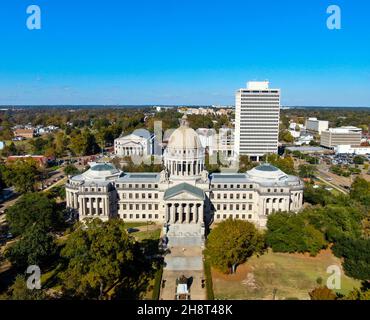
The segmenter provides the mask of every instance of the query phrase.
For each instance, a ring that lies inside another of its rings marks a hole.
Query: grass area
[[[147,224],[146,222],[125,222],[125,226],[127,229],[130,228],[134,228],[144,226],[148,225]]]
[[[161,266],[157,271],[154,280],[154,282],[152,294],[152,300],[159,300],[161,285],[163,270],[163,266]]]
[[[159,240],[161,229],[159,225],[158,229],[146,231],[141,231],[133,233],[134,236],[137,241],[150,240]]]
[[[205,255],[204,265],[204,269],[206,285],[207,299],[210,300],[214,300],[214,296],[213,285],[212,279],[211,266]]]
[[[273,299],[273,293],[276,288],[276,299],[309,299],[308,292],[317,286],[317,279],[322,278],[324,285],[330,274],[325,272],[330,265],[341,265],[341,261],[332,254],[330,250],[323,251],[316,257],[312,257],[302,254],[296,254],[274,253],[270,250],[269,252],[260,257],[253,256],[244,264],[238,267],[236,274],[230,275],[224,275],[212,268],[213,287],[214,293],[216,299],[244,299],[248,300],[265,299]],[[360,281],[355,280],[346,276],[342,271],[341,283],[342,289],[337,291],[342,294],[346,294],[355,287],[360,287]]]

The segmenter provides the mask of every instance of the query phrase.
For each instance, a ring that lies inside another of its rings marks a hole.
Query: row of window
[[[159,207],[158,204],[123,204],[121,205],[122,210],[126,210],[129,209],[130,211],[134,210],[138,211],[139,210],[158,210]]]
[[[246,193],[242,193],[242,194],[237,193],[236,195],[235,193],[235,199],[247,199],[247,195]],[[225,199],[234,199],[234,193],[229,193],[231,194],[224,193],[222,198]],[[213,199],[218,198],[216,199],[221,199],[221,193],[215,193],[217,194],[211,193],[210,198]],[[253,194],[251,193],[248,194],[248,199],[251,200],[253,199]]]
[[[234,204],[217,204],[215,208],[213,205],[213,209],[217,208],[217,211],[224,210],[222,211],[230,210],[234,210]],[[247,205],[245,204],[235,204],[235,210],[237,211],[241,210],[245,211],[247,209]],[[252,204],[248,204],[248,210],[251,211],[253,210],[253,206]]]
[[[159,217],[159,215],[157,214],[139,214],[123,214],[122,217],[124,219],[147,219],[149,220],[155,218],[153,219],[158,219]]]
[[[143,194],[137,193],[121,193],[120,196],[123,199],[153,199],[153,195],[154,197],[154,199],[158,199],[158,193],[153,193],[155,194],[149,193],[141,193]]]
[[[216,188],[219,189],[234,189],[234,186],[236,189],[240,189],[242,187],[244,189],[248,189],[246,188],[253,189],[253,184],[248,184],[250,185],[244,184],[235,184],[237,185],[231,184],[222,184],[224,185],[218,184],[213,184],[210,186],[214,189]]]
[[[221,214],[217,214],[215,215],[216,219],[222,219],[220,218],[224,219],[231,218],[240,219],[238,218],[245,219],[252,219],[252,215],[251,214],[245,215],[246,214],[238,215],[240,214],[233,215],[231,214],[227,215],[228,214],[219,215]]]
[[[137,189],[139,188],[146,189],[150,189],[154,187],[154,188],[158,188],[158,184],[126,184],[118,184],[117,182],[116,187],[119,188],[127,188],[131,189],[133,188]]]

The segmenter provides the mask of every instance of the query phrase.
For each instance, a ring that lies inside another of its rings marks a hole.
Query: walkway
[[[175,300],[176,284],[176,279],[180,278],[183,275],[190,279],[190,295],[192,300],[206,300],[206,289],[202,287],[202,282],[205,278],[204,274],[203,265],[202,248],[199,246],[193,246],[184,248],[176,247],[171,248],[171,253],[165,256],[165,265],[162,278],[162,284],[165,280],[165,287],[161,289],[160,298],[162,300]]]

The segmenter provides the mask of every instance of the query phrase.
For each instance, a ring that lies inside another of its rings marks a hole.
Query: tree
[[[210,257],[210,262],[223,273],[234,272],[238,264],[244,263],[247,259],[255,253],[260,254],[264,251],[264,240],[263,236],[252,223],[241,220],[228,219],[223,221],[212,230],[208,237],[207,242],[206,254]]]
[[[311,165],[300,165],[299,168],[299,176],[302,178],[312,178],[314,176],[315,172],[315,166]]]
[[[269,215],[267,223],[266,241],[267,245],[271,247],[274,252],[287,252],[291,253],[296,252],[302,252],[300,253],[308,252],[313,256],[317,254],[321,249],[325,248],[327,244],[325,240],[324,235],[321,231],[317,229],[307,221],[302,214],[289,213],[285,212],[278,212]]]
[[[63,170],[66,175],[71,175],[71,176],[79,174],[79,170],[72,164],[68,165],[67,165]]]
[[[348,293],[343,299],[346,300],[370,300],[370,284],[364,281],[360,289],[356,288]]]
[[[14,265],[18,268],[25,268],[30,265],[44,266],[56,252],[56,246],[54,242],[54,237],[40,225],[34,224],[27,229],[22,235],[22,238],[6,249],[5,254],[6,258]]]
[[[280,130],[279,136],[279,140],[282,141],[289,143],[290,143],[294,142],[294,138],[291,133],[287,130],[282,130],[281,132]]]
[[[39,168],[36,163],[33,159],[29,159],[25,160],[18,160],[8,165],[7,164],[7,169],[4,173],[4,179],[6,183],[10,186],[14,186],[16,191],[22,193],[30,192],[35,191],[37,182],[40,176],[40,172]]]
[[[0,301],[1,299],[10,300],[42,300],[46,299],[46,295],[44,291],[42,289],[38,290],[39,289],[34,289],[32,290],[27,288],[26,278],[22,275],[17,275],[13,284],[7,291],[4,295],[0,296]]]
[[[367,208],[370,208],[370,181],[366,181],[365,179],[358,177],[357,176],[351,187],[350,196],[353,199],[360,202],[362,204]]]
[[[364,157],[363,157],[359,155],[358,155],[354,157],[353,160],[354,164],[360,165],[364,164],[365,160]]]
[[[370,278],[370,239],[351,239],[343,237],[343,238],[337,240],[332,249],[334,254],[338,257],[344,257],[343,268],[347,275],[356,279],[368,281]]]
[[[66,270],[62,273],[61,278],[63,282],[63,289],[66,295],[77,298],[102,299],[106,297],[107,292],[117,284],[124,282],[131,287],[130,290],[135,290],[136,282],[131,278],[140,268],[139,266],[142,253],[136,251],[135,244],[133,238],[127,232],[123,220],[114,219],[103,222],[99,219],[87,220],[85,225],[81,223],[77,224],[75,229],[68,238],[64,247],[61,252],[61,256],[66,260]],[[147,268],[146,272],[150,273],[150,268]],[[146,278],[143,274],[141,278]]]
[[[267,155],[267,161],[271,164],[275,166],[287,174],[296,174],[294,167],[294,162],[293,158],[289,156],[281,157],[279,155],[275,154],[271,154]]]
[[[3,188],[4,189],[6,186],[3,175],[4,175],[6,168],[5,166],[0,164],[0,194]]]
[[[59,228],[63,223],[63,218],[62,213],[58,208],[54,200],[49,199],[45,193],[30,193],[24,195],[12,206],[7,209],[6,214],[7,223],[9,223],[11,232],[15,235],[21,235],[29,228],[36,223],[37,225],[42,227],[45,230],[54,230]]]
[[[337,295],[331,290],[325,286],[321,286],[314,289],[310,292],[309,293],[311,300],[337,300]]]

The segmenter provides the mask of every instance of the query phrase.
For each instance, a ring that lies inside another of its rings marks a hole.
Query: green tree
[[[235,272],[236,266],[244,262],[255,253],[260,254],[264,251],[264,237],[256,228],[252,223],[246,221],[240,220],[227,219],[219,224],[210,233],[207,240],[206,253],[209,257],[210,263],[224,273]]]
[[[309,224],[302,214],[282,212],[278,212],[269,215],[267,223],[266,241],[267,245],[271,247],[274,252],[287,252],[291,253],[296,252],[302,252],[300,253],[308,252],[312,255],[316,255],[321,249],[325,248],[327,244],[324,237],[324,234],[313,226]]]
[[[72,296],[76,298],[103,299],[107,297],[107,292],[111,290],[115,285],[123,282],[130,286],[133,291],[137,283],[133,281],[132,276],[139,269],[138,262],[142,255],[135,251],[135,244],[133,238],[127,234],[126,228],[122,220],[115,219],[103,222],[99,219],[87,220],[85,225],[80,223],[76,226],[75,231],[70,234],[61,253],[62,257],[66,260],[66,270],[62,273],[61,278],[63,282],[63,290],[67,296]],[[147,268],[146,272],[150,273],[150,268]]]
[[[344,257],[343,268],[347,275],[356,279],[368,281],[370,278],[370,239],[351,239],[343,237],[335,242],[332,249],[334,254],[338,257]]]
[[[47,231],[41,226],[37,224],[34,224],[27,229],[22,235],[21,239],[16,242],[12,245],[6,249],[5,254],[6,258],[14,265],[18,268],[25,268],[29,265],[34,265],[43,266],[50,261],[51,257],[56,253],[56,247],[53,235]]]
[[[12,206],[7,209],[6,214],[6,219],[9,224],[11,232],[16,235],[21,235],[29,228],[36,223],[39,226],[46,230],[54,230],[63,225],[63,216],[61,211],[57,206],[54,200],[49,199],[45,193],[30,193],[24,195]]]
[[[370,181],[366,181],[365,179],[358,177],[357,176],[351,187],[350,196],[353,199],[359,202],[365,206],[366,208],[370,208]]]
[[[68,165],[67,165],[63,170],[66,175],[71,175],[71,176],[79,174],[79,170],[72,164]]]
[[[40,169],[36,163],[32,158],[27,160],[18,160],[14,162],[7,165],[7,170],[5,170],[4,177],[5,182],[10,186],[14,186],[16,191],[22,193],[30,192],[35,191],[37,183],[40,179]]]
[[[299,168],[299,176],[302,178],[310,178],[314,177],[315,171],[315,166],[311,165],[300,165]]]
[[[365,160],[364,157],[363,157],[359,155],[358,155],[354,157],[353,160],[354,164],[360,165],[364,164]]]

